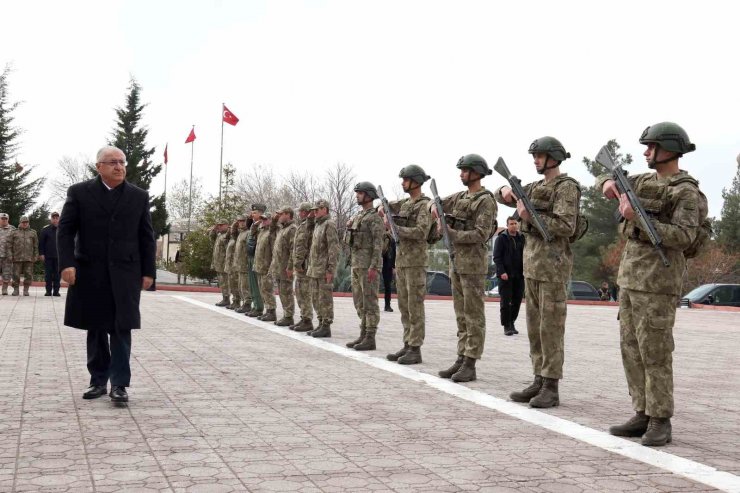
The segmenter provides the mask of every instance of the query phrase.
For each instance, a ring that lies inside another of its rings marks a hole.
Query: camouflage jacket
[[[211,231],[210,236],[211,240],[214,241],[214,246],[211,267],[215,272],[221,273],[225,272],[224,268],[227,242],[227,232],[218,233],[215,231]]]
[[[233,271],[244,273],[248,272],[247,257],[247,241],[249,234],[247,227],[239,230],[239,235],[237,236],[234,254],[233,267]]]
[[[448,226],[455,251],[455,266],[458,274],[475,274],[486,275],[488,270],[488,249],[487,244],[492,234],[493,223],[497,214],[497,206],[490,193],[484,188],[471,196],[467,190],[454,194],[442,199],[444,214],[450,214],[454,217],[454,221],[448,221]]]
[[[526,239],[523,257],[524,273],[525,278],[548,282],[566,282],[570,280],[573,263],[573,253],[571,249],[570,238],[575,233],[577,217],[579,212],[580,191],[579,184],[565,174],[560,174],[548,182],[541,180],[524,186],[525,191],[553,239],[549,244],[540,235],[536,228],[527,221],[522,220],[521,232],[525,235]],[[494,194],[498,202],[514,208],[515,204],[504,203],[500,187]]]
[[[429,198],[422,194],[417,200],[409,198],[389,203],[398,232],[399,240],[396,252],[395,265],[400,268],[409,267],[428,267],[428,248],[427,237],[433,220],[429,210]]]
[[[10,236],[9,244],[10,250],[10,256],[14,262],[35,262],[38,258],[39,254],[38,243],[38,238],[35,230],[31,229],[21,229],[19,228],[14,230]]]
[[[699,195],[699,188],[685,179],[691,176],[683,170],[677,174],[666,178],[659,178],[657,173],[653,172],[627,177],[663,242],[663,250],[670,263],[670,267],[665,267],[645,232],[640,227],[637,220],[624,221],[619,225],[621,236],[627,240],[621,259],[617,282],[620,287],[645,292],[680,296],[682,292],[682,277],[686,267],[686,261],[683,251],[690,246],[696,237],[700,226]],[[602,175],[597,179],[596,186],[601,189],[610,176]]]
[[[351,257],[351,267],[354,269],[371,269],[382,270],[382,251],[384,232],[384,225],[382,220],[375,209],[371,207],[366,210],[358,212],[350,221],[350,225],[345,232],[345,238],[350,247]]]
[[[0,228],[0,258],[6,257],[10,257],[10,249],[9,245],[10,237],[15,228],[14,226],[8,224],[6,227]]]
[[[272,256],[272,261],[270,269],[273,276],[277,280],[287,280],[286,270],[292,269],[293,262],[292,258],[296,228],[295,221],[291,221],[281,225],[279,230],[275,239]]]
[[[328,273],[334,274],[336,270],[340,246],[339,244],[337,228],[335,222],[327,215],[315,220],[315,225],[312,237],[312,242],[309,257],[307,275],[312,278],[321,279]]]
[[[293,260],[292,270],[305,274],[308,266],[308,258],[311,247],[315,222],[313,218],[308,218],[300,220],[296,230],[294,241]]]
[[[228,273],[232,272],[233,261],[234,257],[236,242],[235,238],[232,237],[228,240],[225,252],[224,268],[224,272]]]
[[[259,274],[264,275],[268,274],[272,260],[272,255],[277,229],[277,221],[271,221],[270,226],[265,226],[262,222],[259,226],[257,232],[257,240],[253,266],[253,271]]]

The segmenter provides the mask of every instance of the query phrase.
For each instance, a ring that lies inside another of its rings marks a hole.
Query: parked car
[[[689,307],[693,303],[717,306],[731,306],[740,307],[740,284],[705,284],[694,289],[684,296],[681,300],[680,305]]]
[[[427,292],[428,294],[444,296],[451,296],[452,294],[451,280],[448,274],[440,271],[427,271]]]
[[[568,300],[575,300],[600,301],[600,297],[596,288],[588,282],[582,281],[570,281],[568,287]]]

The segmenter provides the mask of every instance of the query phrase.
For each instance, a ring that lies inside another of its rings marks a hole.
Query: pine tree
[[[720,220],[716,222],[717,230],[717,239],[720,244],[728,250],[732,252],[740,252],[740,156],[739,154],[737,170],[730,188],[724,188],[722,192],[723,201],[724,199]]]
[[[152,157],[155,152],[155,147],[147,148],[146,140],[149,130],[141,124],[144,109],[146,105],[140,103],[141,86],[132,78],[129,87],[125,106],[116,108],[117,126],[113,133],[113,140],[108,143],[120,149],[125,153],[127,160],[127,181],[145,190],[149,190],[153,178],[161,172],[162,164],[152,164]],[[165,196],[164,194],[157,196],[150,196],[152,211],[152,223],[156,235],[161,236],[169,231],[168,217],[165,205]]]
[[[20,217],[29,213],[44,184],[44,178],[32,179],[30,177],[34,166],[23,166],[17,162],[16,157],[19,144],[18,139],[22,131],[13,125],[13,113],[20,103],[9,101],[8,80],[11,71],[8,65],[0,75],[0,212],[9,213],[11,224],[17,224]]]

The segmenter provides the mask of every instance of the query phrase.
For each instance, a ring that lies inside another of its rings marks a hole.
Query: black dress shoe
[[[95,385],[91,385],[88,389],[83,395],[83,399],[94,399],[106,394],[107,393],[107,389],[105,385],[101,386]]]
[[[54,292],[53,295],[55,297],[59,297],[61,296],[59,292]]]
[[[109,394],[112,402],[121,403],[128,402],[128,395],[125,389],[125,387],[121,386],[112,386],[110,394]]]
[[[52,296],[51,292],[47,292],[43,295],[46,296]]]

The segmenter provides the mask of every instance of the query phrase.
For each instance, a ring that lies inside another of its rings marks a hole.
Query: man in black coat
[[[518,315],[524,292],[523,261],[523,252],[525,241],[524,236],[518,232],[518,220],[513,217],[507,217],[507,228],[498,235],[494,245],[494,261],[499,280],[500,308],[501,323],[504,329],[505,335],[510,336],[518,333],[514,325]]]
[[[68,190],[58,229],[57,241],[62,279],[70,285],[67,295],[64,324],[71,327],[87,330],[87,364],[91,377],[89,388],[82,397],[89,400],[107,393],[107,380],[111,381],[110,399],[115,402],[128,402],[127,388],[130,383],[130,370],[131,330],[140,328],[140,292],[150,287],[155,277],[155,238],[152,226],[148,193],[126,181],[126,157],[122,151],[114,147],[104,147],[97,153],[96,166],[99,176],[91,180],[71,186]]]
[[[383,240],[382,257],[382,272],[384,291],[385,306],[384,310],[387,312],[393,312],[391,305],[391,300],[392,282],[394,277],[395,269],[396,244],[389,232],[386,232]]]
[[[39,242],[39,252],[41,259],[44,263],[46,292],[44,296],[53,296],[59,296],[60,282],[56,235],[59,221],[59,213],[55,211],[50,214],[50,224],[45,226],[41,231]]]

